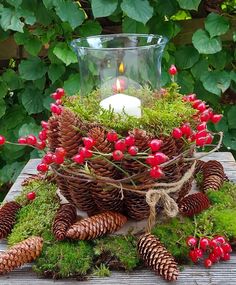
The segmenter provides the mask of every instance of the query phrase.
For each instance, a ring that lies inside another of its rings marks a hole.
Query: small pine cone
[[[127,221],[127,218],[123,215],[117,212],[114,212],[108,211],[103,213],[95,215],[91,217],[83,219],[72,225],[68,230],[66,235],[68,238],[82,240],[89,240],[94,239],[101,236],[112,233],[116,231],[122,227]]]
[[[71,225],[75,222],[77,217],[76,210],[75,206],[71,204],[63,204],[65,205],[61,205],[56,214],[53,224],[53,231],[54,237],[58,240],[64,240],[66,236],[66,232]]]
[[[175,261],[173,257],[162,244],[155,236],[148,233],[141,236],[138,242],[138,250],[139,254],[144,261],[147,266],[154,270],[156,274],[161,276],[166,280],[170,281],[174,281],[178,279],[179,271],[177,267],[177,263]]]
[[[88,137],[89,137],[93,138],[95,142],[96,142],[94,147],[100,152],[103,153],[111,153],[113,150],[113,145],[107,140],[106,135],[107,133],[103,126],[99,126],[98,125],[91,128],[88,133]],[[116,168],[110,163],[104,159],[102,158],[96,158],[89,162],[89,164],[93,169],[97,175],[107,177],[111,177],[111,178],[115,176]]]
[[[81,123],[74,113],[68,109],[63,109],[63,110],[59,118],[59,140],[61,145],[66,151],[66,156],[70,158],[77,154],[79,145],[82,145],[82,139],[83,135],[77,129],[76,131],[76,127],[78,128],[81,124]]]
[[[18,211],[21,207],[21,205],[16,202],[12,201],[13,202],[8,202],[3,206],[0,209],[0,239],[7,237],[8,235],[11,231],[15,223],[16,219],[16,215]]]
[[[198,192],[200,193],[197,193],[189,195],[182,199],[178,205],[179,207],[179,211],[182,215],[191,217],[192,216],[200,213],[204,210],[208,208],[210,205],[210,203],[208,198],[204,193]]]
[[[204,165],[205,167],[206,162],[201,160],[196,160],[195,171],[194,172],[194,176],[203,171]]]
[[[0,274],[5,274],[27,263],[31,262],[37,258],[41,253],[43,246],[43,238],[39,237],[34,236],[36,237],[31,237],[11,247],[4,252],[0,253]]]
[[[210,175],[212,176],[208,176],[205,180],[204,178],[202,186],[202,191],[205,192],[210,189],[213,190],[218,191],[223,184],[224,180],[224,178],[222,178],[217,175]]]
[[[178,152],[174,138],[171,136],[162,136],[158,138],[163,141],[163,143],[160,149],[160,152],[162,152],[170,158],[171,158],[177,154]]]
[[[54,152],[56,148],[60,146],[59,135],[59,117],[58,115],[54,115],[50,117],[48,121],[48,129],[47,136],[49,149],[53,152]]]
[[[207,162],[206,163],[203,168],[203,175],[204,179],[212,175],[216,175],[220,177],[223,181],[225,175],[223,167],[221,163],[215,160],[211,160]]]

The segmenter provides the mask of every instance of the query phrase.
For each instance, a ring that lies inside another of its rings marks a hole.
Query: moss
[[[111,273],[108,267],[104,264],[100,264],[99,268],[97,265],[94,270],[93,275],[100,277],[108,277],[112,274]]]
[[[187,257],[189,249],[186,245],[185,241],[187,236],[192,235],[193,235],[194,231],[194,225],[192,221],[188,218],[177,217],[167,221],[158,223],[153,229],[152,232],[154,235],[158,237],[163,244],[172,254],[176,259],[178,261],[183,263],[188,261]]]
[[[20,210],[17,216],[17,220],[12,232],[8,237],[8,244],[11,245],[15,244],[33,235],[38,235],[42,237],[47,240],[51,239],[51,235],[50,235],[52,223],[56,212],[59,206],[59,201],[56,194],[56,185],[43,182],[45,181],[35,181],[24,187],[22,192],[16,200],[24,206]],[[33,201],[29,202],[26,199],[27,192],[36,191],[36,197]]]
[[[44,245],[43,251],[40,257],[36,261],[36,265],[33,267],[34,271],[42,275],[49,276],[56,278],[64,278],[69,277],[82,276],[86,275],[93,265],[93,257],[94,255],[92,245],[88,242],[84,241],[70,242],[66,241],[60,242],[49,243]]]
[[[128,236],[115,236],[102,238],[95,241],[95,247],[94,249],[97,256],[101,256],[103,254],[108,252],[109,256],[116,257],[120,262],[122,266],[120,266],[124,268],[127,270],[131,270],[135,268],[139,264],[139,260],[137,251],[136,246],[136,241],[134,237],[130,235]]]

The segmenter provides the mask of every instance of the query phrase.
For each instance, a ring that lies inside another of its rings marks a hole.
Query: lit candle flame
[[[119,71],[119,73],[123,74],[124,72],[124,66],[123,62],[121,62],[118,69]]]
[[[121,91],[121,86],[120,81],[117,77],[116,84],[116,90],[119,94]]]

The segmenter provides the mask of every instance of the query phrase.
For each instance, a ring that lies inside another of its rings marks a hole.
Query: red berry
[[[64,157],[66,155],[66,151],[63,147],[59,147],[55,149],[55,154],[58,156]]]
[[[138,151],[138,148],[135,146],[130,146],[128,150],[128,153],[133,156],[137,155]]]
[[[64,156],[62,156],[58,154],[54,154],[53,157],[53,162],[60,165],[61,164],[64,162]]]
[[[189,258],[190,258],[192,262],[197,263],[199,259],[196,253],[195,249],[194,249],[190,251],[189,254]]]
[[[48,165],[42,162],[43,163],[41,163],[37,166],[37,170],[41,172],[47,172],[49,167],[48,166]]]
[[[59,115],[60,115],[62,111],[61,107],[53,103],[51,103],[50,108],[51,112],[56,114]]]
[[[41,125],[43,129],[47,129],[48,127],[48,122],[44,121],[41,121]]]
[[[223,243],[225,244],[221,244],[223,245],[221,246],[224,252],[224,253],[228,253],[232,252],[232,248],[230,244],[228,243]]]
[[[84,158],[89,158],[93,156],[93,152],[89,149],[85,147],[81,148],[79,151],[79,155],[80,153],[83,157],[84,155]]]
[[[203,103],[202,100],[198,99],[197,99],[193,101],[192,102],[192,107],[196,109],[197,108],[199,104]]]
[[[37,138],[33,135],[28,135],[26,138],[26,140],[27,144],[31,145],[35,145],[37,142]]]
[[[152,152],[155,152],[159,150],[160,149],[163,142],[162,140],[154,139],[149,143],[149,147],[151,148]]]
[[[219,244],[225,244],[226,242],[225,237],[221,236],[216,236],[218,237],[213,238],[217,240]]]
[[[44,141],[41,141],[37,142],[35,146],[37,147],[35,148],[39,148],[37,149],[41,150],[45,149],[46,145],[46,142]]]
[[[230,259],[230,254],[228,253],[224,253],[224,256],[221,258],[225,261],[231,260]]]
[[[152,166],[156,166],[157,165],[157,161],[154,156],[155,155],[149,155],[146,159],[146,163]]]
[[[201,138],[196,138],[196,145],[202,147],[206,144],[206,137],[199,137]]]
[[[35,199],[36,197],[36,193],[34,192],[31,192],[27,193],[27,199],[31,201]]]
[[[216,124],[222,119],[223,115],[221,114],[213,114],[211,118],[212,123]]]
[[[55,92],[51,94],[51,98],[53,98],[55,100],[60,99],[60,98],[56,92]]]
[[[198,258],[199,259],[201,259],[203,257],[203,253],[202,249],[198,248],[196,248],[195,251]]]
[[[151,168],[150,171],[150,176],[153,178],[157,179],[162,177],[163,175],[164,177],[164,174],[162,170],[159,168],[161,167],[155,166]]]
[[[208,122],[210,120],[211,116],[210,111],[209,113],[209,109],[207,110],[205,110],[205,111],[201,113],[200,117],[200,121],[203,122]]]
[[[47,130],[43,129],[43,130],[39,132],[38,136],[41,141],[48,139],[47,138]]]
[[[209,134],[206,136],[206,140],[205,143],[209,145],[210,144],[211,144],[214,138],[211,134]]]
[[[174,128],[172,132],[172,137],[176,139],[177,139],[181,138],[183,134],[180,128]]]
[[[215,256],[219,257],[223,257],[224,253],[224,251],[221,246],[216,246],[215,248],[214,246],[213,252],[215,255]]]
[[[156,165],[162,164],[163,163],[167,161],[168,159],[169,161],[168,155],[167,157],[164,153],[158,152],[154,154],[155,162],[156,160]]]
[[[197,238],[191,236],[186,239],[186,244],[190,247],[195,247],[197,244]]]
[[[115,144],[115,149],[117,150],[124,151],[126,148],[126,144],[124,139],[119,139]]]
[[[219,257],[217,256],[212,252],[211,254],[210,252],[209,259],[214,263],[215,263],[219,261]]]
[[[196,129],[199,131],[205,130],[207,126],[206,122],[202,122],[201,124],[197,125]]]
[[[192,93],[194,94],[190,94],[186,96],[189,102],[192,102],[196,100],[196,94]]]
[[[74,162],[76,162],[78,164],[83,164],[85,160],[84,156],[80,154],[75,155],[73,158],[72,158]]]
[[[87,149],[91,149],[95,144],[95,140],[93,138],[87,137],[83,137],[85,138],[82,138],[84,145]]]
[[[219,245],[219,243],[216,238],[214,238],[210,240],[209,243],[210,247],[213,248],[214,248]]]
[[[118,161],[123,159],[124,155],[122,151],[120,150],[117,150],[113,151],[112,155],[114,159],[114,160]]]
[[[200,243],[200,248],[204,251],[208,248],[209,244],[209,239],[207,238],[201,238],[200,241],[199,245]]]
[[[49,165],[49,164],[53,163],[53,153],[49,152],[43,157],[42,161],[47,164]]]
[[[125,144],[128,146],[133,146],[135,143],[135,137],[132,135],[130,135],[126,137],[125,140]]]
[[[185,124],[181,126],[180,130],[182,131],[183,135],[185,135],[187,138],[191,136],[192,132],[190,125],[187,123],[185,123]]]
[[[118,140],[118,135],[115,131],[111,131],[107,133],[107,140],[110,142],[114,142]]]
[[[63,88],[58,88],[57,87],[56,92],[60,98],[57,99],[61,99],[65,94],[65,92]]]
[[[172,64],[169,69],[169,74],[172,75],[176,75],[177,73],[177,67],[176,69],[175,65]]]
[[[0,145],[1,145],[5,144],[6,140],[4,136],[0,135]]]
[[[21,144],[27,144],[27,139],[25,137],[21,137],[18,139],[18,143]]]
[[[201,102],[201,103],[197,105],[196,109],[200,111],[201,113],[206,110],[206,106],[204,102]]]
[[[204,260],[204,265],[206,268],[210,268],[212,266],[213,262],[212,263],[211,259],[208,258]]]
[[[202,131],[198,131],[195,135],[196,139],[199,138],[204,137],[205,138],[208,134],[207,130],[200,130]]]

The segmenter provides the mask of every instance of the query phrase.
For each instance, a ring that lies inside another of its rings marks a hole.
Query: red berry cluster
[[[204,259],[204,264],[207,268],[211,267],[213,264],[219,262],[220,260],[225,261],[230,260],[230,252],[232,252],[232,249],[230,245],[223,236],[217,236],[211,239],[206,238],[208,237],[203,237],[198,240],[197,238],[191,236],[187,238],[186,242],[189,247],[190,247],[189,258],[190,258],[192,262],[196,263]],[[204,258],[204,254],[205,256],[205,260]]]
[[[81,140],[83,140],[84,147],[79,148],[78,153],[72,158],[74,162],[76,162],[78,164],[84,164],[85,160],[92,157],[93,155],[92,149],[96,142],[93,138],[87,137],[85,137]]]
[[[52,93],[51,96],[55,101],[55,103],[51,103],[50,108],[51,112],[55,114],[60,115],[62,111],[62,98],[65,94],[65,92],[63,88],[59,88],[55,91],[57,92]]]
[[[208,145],[212,143],[213,139],[213,137],[211,133],[207,130],[207,122],[211,121],[211,122],[215,124],[219,122],[223,116],[224,115],[218,114],[214,114],[211,108],[208,108],[205,102],[196,98],[196,94],[191,94],[186,96],[185,97],[184,95],[183,100],[191,103],[193,108],[199,111],[195,117],[195,118],[197,122],[196,131],[192,129],[189,123],[185,123],[181,126],[173,129],[172,134],[173,138],[179,139],[183,137],[187,138],[190,142],[195,142],[197,146],[203,147],[204,145]]]

